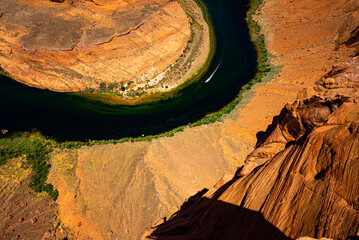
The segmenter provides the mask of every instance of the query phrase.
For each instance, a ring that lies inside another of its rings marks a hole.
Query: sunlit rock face
[[[303,236],[338,238],[343,238],[356,235],[359,227],[359,118],[359,103],[358,98],[342,97],[316,97],[298,101],[285,107],[279,116],[262,136],[256,149],[248,158],[243,168],[238,171],[236,176],[230,181],[221,183],[201,197],[194,197],[184,204],[181,209],[171,219],[155,228],[150,235],[155,239],[165,239],[170,236],[170,239],[291,239]]]
[[[91,88],[98,89],[101,83],[126,83],[126,81],[139,81],[144,74],[149,78],[156,76],[174,62],[182,53],[191,35],[190,25],[187,16],[177,1],[159,0],[143,0],[125,1],[121,0],[103,1],[98,0],[94,1],[32,0],[9,0],[0,2],[0,67],[16,80],[31,86],[58,91],[77,91]]]

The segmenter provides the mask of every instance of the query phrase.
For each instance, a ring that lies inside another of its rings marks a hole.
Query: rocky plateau
[[[63,233],[67,231],[79,239],[294,239],[322,238],[341,239],[356,239],[359,231],[359,113],[358,76],[359,63],[357,37],[359,0],[319,0],[313,1],[265,0],[260,13],[254,17],[259,22],[266,37],[267,48],[273,56],[271,60],[272,70],[265,82],[256,85],[254,90],[247,92],[243,101],[222,122],[194,128],[188,128],[170,138],[163,138],[147,142],[122,143],[54,151],[51,156],[52,165],[49,180],[59,191],[59,197],[54,207],[45,196],[29,192],[23,199],[11,198],[10,191],[19,188],[16,181],[2,188],[0,199],[8,210],[0,212],[0,219],[6,219],[6,227],[0,226],[1,232],[28,239],[25,234],[30,232],[46,239],[61,238]],[[3,171],[4,183],[17,176],[23,176],[21,168],[15,171]],[[101,4],[114,3],[118,1],[94,1],[87,4],[105,11]],[[12,199],[29,203],[19,211],[19,207],[10,208]],[[42,215],[38,215],[30,202],[39,202]],[[33,217],[42,225],[33,230]],[[61,227],[54,231],[57,221],[55,214],[61,221]],[[50,221],[44,225],[41,216]]]
[[[62,92],[73,92],[89,90],[93,90],[117,89],[123,95],[129,94],[130,88],[136,90],[151,86],[151,91],[162,90],[156,85],[167,85],[173,87],[184,81],[187,76],[176,76],[175,80],[164,83],[164,72],[180,57],[187,46],[193,31],[197,32],[197,38],[191,46],[191,51],[195,51],[200,60],[196,60],[190,72],[197,71],[204,63],[208,54],[208,29],[204,29],[207,25],[202,18],[200,9],[192,2],[181,3],[184,8],[195,9],[195,16],[202,27],[202,33],[197,29],[191,29],[191,25],[185,11],[177,1],[163,0],[136,0],[132,1],[118,0],[103,1],[91,0],[51,1],[47,0],[8,0],[0,2],[0,67],[14,79],[30,86]],[[199,40],[207,42],[201,45],[205,50],[199,47]]]

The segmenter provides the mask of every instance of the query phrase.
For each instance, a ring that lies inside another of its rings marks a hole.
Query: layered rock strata
[[[16,80],[34,87],[59,91],[71,92],[89,89],[99,90],[103,91],[116,89],[124,94],[134,87],[144,89],[146,85],[154,87],[165,78],[163,72],[171,66],[183,53],[191,37],[191,26],[186,14],[177,1],[161,0],[144,0],[126,1],[122,0],[104,1],[51,1],[45,0],[39,1],[9,0],[0,2],[0,67]],[[172,84],[162,82],[160,85],[178,85],[183,79],[178,76]],[[201,24],[206,25],[199,13],[197,19]],[[206,39],[208,28],[206,33],[202,32],[201,40]],[[206,54],[198,64],[203,64],[207,56]],[[188,1],[187,5],[194,8],[195,4]],[[193,64],[195,68],[201,67]]]
[[[166,222],[158,226],[150,235],[150,239],[290,239],[304,236],[338,238],[345,238],[349,236],[355,236],[359,229],[359,180],[359,99],[340,96],[332,98],[316,96],[309,99],[299,100],[292,104],[288,104],[260,140],[256,149],[248,157],[245,165],[238,171],[236,176],[228,182],[220,184],[197,200],[192,199],[183,205],[181,209]]]

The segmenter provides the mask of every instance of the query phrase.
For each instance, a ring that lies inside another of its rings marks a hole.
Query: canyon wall
[[[358,183],[359,169],[359,97],[352,98],[340,96],[327,98],[316,96],[309,99],[299,100],[292,104],[288,104],[266,132],[266,137],[261,139],[256,149],[249,155],[245,164],[230,181],[223,184],[219,184],[200,198],[193,198],[184,204],[181,209],[167,221],[160,225],[150,234],[153,239],[290,239],[306,236],[319,238],[326,237],[335,239],[353,237],[359,232],[359,187]]]

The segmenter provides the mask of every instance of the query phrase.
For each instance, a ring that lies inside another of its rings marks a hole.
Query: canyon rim
[[[271,70],[263,82],[243,94],[243,99],[233,111],[217,122],[192,128],[188,127],[171,137],[160,138],[149,141],[106,144],[67,149],[57,148],[49,154],[51,166],[48,182],[58,189],[59,195],[56,203],[43,193],[38,194],[27,187],[32,172],[21,167],[24,156],[10,160],[1,167],[1,218],[0,233],[2,238],[51,239],[77,238],[82,239],[239,239],[294,239],[307,236],[317,238],[326,237],[335,239],[353,237],[359,232],[358,137],[358,79],[357,34],[359,1],[320,0],[314,1],[265,0],[253,18],[262,28],[270,58]],[[75,7],[84,4],[105,15],[112,16],[111,7],[122,1],[74,1]],[[106,38],[103,34],[119,34],[117,29],[97,32],[98,27],[109,26],[100,20],[93,31],[81,36],[81,40],[90,45]],[[37,2],[29,1],[37,6],[59,12],[64,15],[50,20],[55,23],[68,14],[66,7],[67,1],[60,3]],[[141,7],[134,5],[147,21],[155,21],[162,10],[154,10],[154,16],[149,17]],[[159,8],[179,7],[175,1],[163,3],[156,2]],[[15,20],[18,5],[8,1],[0,3],[14,10]],[[28,50],[45,46],[27,45],[25,36],[22,40]],[[177,19],[190,32],[188,21],[183,12],[184,23]],[[52,59],[53,52],[46,50],[48,59]],[[181,43],[186,43],[191,35],[187,35]],[[10,48],[2,49],[6,54],[10,54]],[[146,5],[147,1],[139,1],[140,5]],[[69,19],[62,20],[69,25]],[[183,51],[183,44],[177,55]],[[3,68],[11,74],[9,68]]]

